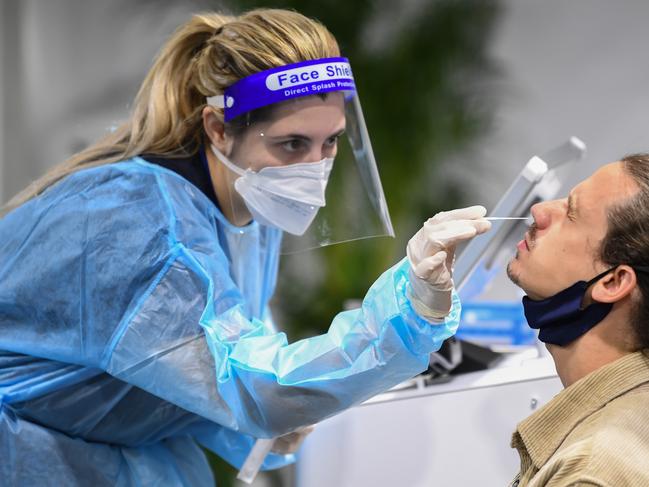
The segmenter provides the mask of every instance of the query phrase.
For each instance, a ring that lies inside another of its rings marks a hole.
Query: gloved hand
[[[271,449],[272,452],[279,454],[284,454],[295,453],[299,448],[306,437],[309,434],[314,430],[314,426],[306,426],[308,427],[301,428],[289,434],[276,438]]]
[[[438,322],[448,314],[451,308],[451,295],[453,286],[452,271],[455,255],[455,249],[458,243],[488,231],[491,227],[491,222],[485,219],[486,209],[480,205],[438,213],[424,223],[423,227],[409,240],[407,247],[407,254],[410,264],[410,287],[408,296],[415,311],[421,316],[429,321]]]

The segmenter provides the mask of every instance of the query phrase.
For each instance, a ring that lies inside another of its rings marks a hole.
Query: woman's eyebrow
[[[295,133],[288,133],[290,134],[274,135],[270,135],[269,138],[276,139],[297,139],[309,141],[312,139],[308,136],[303,134]]]
[[[274,139],[298,139],[308,141],[312,140],[311,136],[299,133],[288,133],[290,134],[274,135],[265,135],[268,137]],[[339,137],[345,133],[345,128],[343,128],[328,136],[327,138],[335,137]]]

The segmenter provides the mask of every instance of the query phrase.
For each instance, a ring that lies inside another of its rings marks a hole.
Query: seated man
[[[511,445],[518,450],[522,467],[512,485],[521,487],[608,486],[649,486],[649,277],[649,154],[636,154],[605,166],[572,189],[568,198],[535,205],[532,209],[533,225],[519,244],[516,257],[508,264],[508,276],[528,294],[523,300],[526,317],[530,326],[539,330],[539,339],[546,343],[565,389],[543,407],[519,424]]]

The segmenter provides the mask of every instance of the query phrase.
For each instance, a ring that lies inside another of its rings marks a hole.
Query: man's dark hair
[[[612,266],[626,264],[634,267],[649,266],[649,153],[640,153],[626,156],[621,161],[624,170],[635,182],[639,188],[638,193],[623,202],[608,209],[608,230],[600,248],[600,261]],[[631,318],[631,323],[635,332],[638,348],[649,348],[649,272],[636,270],[640,298],[634,305]]]

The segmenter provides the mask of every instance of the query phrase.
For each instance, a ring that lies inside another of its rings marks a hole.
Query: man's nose
[[[531,207],[531,213],[536,227],[540,230],[549,227],[552,221],[553,215],[558,209],[561,201],[555,200],[553,201],[542,202],[536,204]]]

